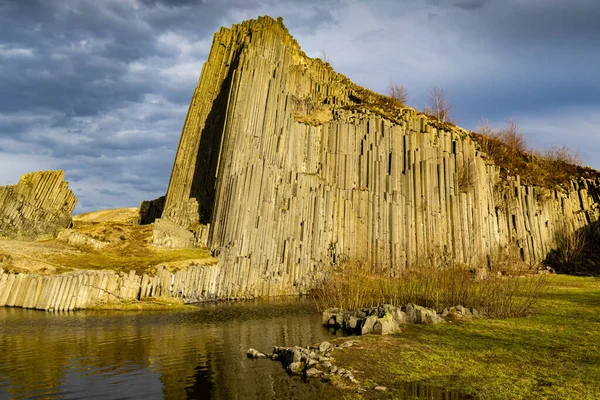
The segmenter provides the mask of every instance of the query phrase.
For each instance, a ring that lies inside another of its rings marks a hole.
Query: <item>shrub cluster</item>
[[[507,174],[518,174],[524,184],[550,188],[556,188],[569,182],[573,177],[585,175],[591,171],[581,166],[582,161],[580,156],[576,151],[565,146],[554,146],[549,149],[540,151],[530,148],[518,125],[513,120],[503,129],[494,129],[487,121],[483,121],[477,133],[473,133],[472,137],[478,142],[480,149],[490,157]]]
[[[332,307],[352,310],[389,304],[398,306],[408,303],[413,303],[439,311],[458,305],[475,308],[492,317],[518,317],[530,313],[540,293],[546,288],[547,280],[542,276],[529,277],[509,276],[502,276],[498,274],[476,274],[466,267],[457,265],[441,268],[434,266],[406,269],[396,275],[391,275],[389,271],[358,261],[348,261],[339,266],[311,292],[320,310]]]

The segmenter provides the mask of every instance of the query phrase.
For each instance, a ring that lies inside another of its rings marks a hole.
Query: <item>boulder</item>
[[[306,376],[307,378],[314,377],[319,377],[324,374],[323,373],[323,372],[315,368],[311,368],[306,371]]]
[[[375,315],[371,315],[363,320],[364,321],[361,327],[361,334],[364,335],[372,332],[374,326],[377,322],[379,318]]]
[[[416,315],[415,321],[416,323],[427,324],[436,324],[442,322],[443,320],[434,310],[419,306],[414,306],[415,312],[415,317]]]
[[[400,329],[397,323],[390,313],[386,313],[383,318],[378,318],[376,322],[373,327],[372,333],[377,334],[383,335],[387,335],[396,333],[400,331]]]
[[[415,323],[416,321],[416,316],[415,305],[410,303],[402,305],[401,309],[405,314],[407,323]]]
[[[299,361],[298,362],[294,362],[289,364],[287,367],[288,373],[289,371],[292,375],[293,374],[299,375],[303,373],[305,369],[305,364]]]
[[[330,308],[323,311],[322,316],[322,322],[323,326],[327,326],[341,328],[343,323],[343,319],[344,313],[342,309],[336,308]]]
[[[325,341],[320,344],[318,349],[321,354],[325,354],[331,352],[334,348],[334,346],[330,343],[326,341]]]
[[[250,358],[267,358],[267,356],[263,353],[262,353],[252,348],[247,351],[247,357]]]

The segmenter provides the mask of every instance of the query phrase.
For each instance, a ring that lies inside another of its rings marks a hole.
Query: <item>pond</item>
[[[247,359],[246,352],[250,348],[269,353],[274,346],[305,346],[334,338],[334,334],[321,326],[321,317],[311,300],[295,299],[250,302],[202,304],[192,310],[131,312],[121,311],[81,311],[70,313],[57,313],[0,307],[0,399],[54,398],[59,399],[260,399],[305,399],[340,398],[343,394],[331,385],[315,380],[303,381],[299,376],[289,376],[279,361]],[[395,392],[405,399],[464,399],[468,396],[414,383],[397,388]]]
[[[332,337],[321,325],[320,316],[309,300],[296,300],[205,304],[192,311],[160,312],[79,311],[74,313],[56,313],[0,307],[0,398],[58,398],[62,399],[125,398],[264,399],[306,399],[340,395],[333,387],[319,381],[305,383],[298,377],[289,376],[278,361],[247,359],[246,352],[250,347],[270,352],[273,346],[310,345]]]

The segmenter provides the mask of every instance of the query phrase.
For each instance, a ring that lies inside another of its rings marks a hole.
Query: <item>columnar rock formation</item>
[[[72,213],[77,201],[64,178],[64,171],[45,171],[25,174],[16,185],[0,187],[0,235],[16,238],[32,239],[42,235],[56,235],[60,229],[70,227],[72,220]]]
[[[209,223],[208,246],[220,255],[220,269],[214,285],[217,297],[298,293],[308,288],[316,273],[327,265],[349,257],[388,266],[393,271],[436,258],[448,258],[467,263],[481,262],[513,247],[526,263],[540,262],[553,246],[556,232],[565,229],[570,232],[598,219],[600,194],[598,181],[574,180],[565,190],[557,191],[522,185],[518,177],[502,179],[499,168],[482,154],[467,131],[437,121],[412,109],[395,106],[391,100],[355,85],[321,60],[308,58],[280,22],[266,17],[221,29],[214,38],[209,58],[204,66],[186,118],[171,177],[162,217],[186,227],[198,222]]]
[[[196,302],[213,299],[216,292],[215,284],[219,270],[218,265],[194,265],[173,273],[160,266],[155,275],[136,275],[135,271],[131,271],[127,274],[101,271],[81,271],[60,275],[14,274],[0,270],[0,306],[18,307],[50,311],[69,311],[88,308],[95,305],[123,300],[130,300],[154,297],[167,297],[180,298],[187,302]]]

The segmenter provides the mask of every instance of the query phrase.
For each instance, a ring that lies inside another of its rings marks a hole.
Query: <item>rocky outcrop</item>
[[[16,185],[0,187],[0,235],[12,238],[33,239],[45,235],[56,236],[59,230],[70,227],[72,221],[72,213],[77,201],[75,196],[64,179],[64,171],[46,171],[25,174]]]
[[[187,115],[172,172],[162,217],[187,228],[195,223],[210,223],[207,241],[209,248],[220,256],[221,273],[214,285],[219,298],[302,293],[308,289],[325,266],[350,258],[387,266],[393,271],[435,259],[449,259],[469,264],[485,263],[502,253],[513,251],[529,264],[541,261],[554,246],[558,230],[574,231],[599,218],[600,182],[578,178],[559,191],[522,185],[518,176],[501,177],[500,169],[482,153],[468,131],[438,122],[414,109],[398,106],[389,99],[358,86],[320,60],[308,58],[280,21],[266,17],[221,29],[214,38],[210,56],[204,66]]]
[[[154,247],[177,249],[190,248],[194,247],[195,242],[195,238],[193,233],[180,227],[180,226],[171,221],[162,219],[155,219],[153,229],[152,243]]]
[[[359,383],[351,371],[343,368],[339,368],[332,363],[336,360],[332,356],[332,352],[337,349],[342,349],[351,347],[359,342],[358,340],[348,340],[339,345],[335,345],[325,341],[313,346],[302,347],[298,346],[290,347],[275,347],[272,353],[266,354],[251,348],[247,352],[248,358],[259,359],[270,359],[280,361],[289,374],[294,375],[300,375],[306,378],[319,378],[325,381],[330,380],[332,376],[339,376],[353,383]]]
[[[322,316],[322,325],[336,330],[340,329],[347,333],[362,335],[371,333],[383,335],[393,334],[399,332],[402,325],[409,324],[422,324],[431,325],[438,324],[446,320],[455,320],[483,316],[478,310],[473,308],[466,308],[461,305],[445,309],[438,313],[436,310],[409,303],[397,307],[390,304],[357,310],[345,310],[337,308],[330,308],[323,311]]]
[[[139,208],[139,219],[138,223],[141,225],[145,225],[153,223],[157,219],[161,217],[164,208],[165,200],[165,195],[158,198],[150,201],[146,200],[142,202]]]
[[[182,299],[186,304],[210,300],[214,300],[216,291],[213,285],[220,271],[217,265],[193,265],[187,268],[172,272],[160,266],[154,275],[142,274],[141,276],[132,271],[127,274],[104,271],[79,271],[60,275],[16,274],[0,270],[0,306],[17,307],[50,311],[69,311],[88,308],[99,304],[155,297],[169,297]]]

